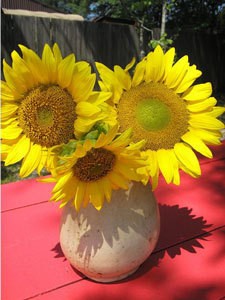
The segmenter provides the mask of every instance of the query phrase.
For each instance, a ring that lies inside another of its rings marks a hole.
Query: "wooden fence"
[[[168,37],[172,37],[174,41],[173,45],[176,49],[177,59],[187,54],[189,57],[190,64],[195,64],[198,69],[202,71],[202,75],[196,82],[201,83],[210,81],[212,83],[214,91],[220,93],[225,93],[225,35],[224,33],[201,31],[194,31],[193,29],[185,30],[181,31],[178,35],[172,30],[167,29]],[[145,51],[149,51],[147,45],[149,40],[153,37],[155,40],[160,38],[160,28],[154,28],[152,32],[153,33],[145,32]]]
[[[5,58],[7,62],[10,62],[10,55],[13,50],[19,50],[18,44],[22,44],[27,46],[36,51],[40,56],[45,42],[53,45],[54,41],[58,43],[64,56],[74,52],[77,60],[85,60],[93,64],[95,60],[103,63],[110,67],[116,64],[124,66],[134,57],[138,57],[139,51],[139,43],[137,34],[134,27],[130,25],[104,23],[100,23],[76,21],[35,17],[8,15],[2,14],[2,58]]]
[[[5,58],[10,64],[10,54],[14,49],[18,50],[18,44],[21,43],[33,49],[40,55],[42,51],[44,44],[57,42],[64,56],[72,52],[75,53],[77,60],[86,60],[94,66],[94,61],[99,61],[111,67],[117,63],[123,67],[130,61],[133,56],[139,58],[140,51],[138,35],[134,26],[130,25],[110,23],[100,23],[64,20],[35,17],[8,15],[2,14],[2,58]],[[188,54],[191,64],[196,64],[198,68],[204,73],[198,82],[204,82],[208,81],[212,82],[214,91],[219,92],[225,92],[225,37],[220,34],[210,34],[203,32],[186,31],[180,33],[174,44],[176,48],[178,57]],[[154,32],[156,38],[157,34],[157,28]],[[147,41],[145,47],[147,52]]]
[[[191,64],[195,64],[202,72],[202,76],[200,77],[199,82],[204,82],[208,81],[212,82],[213,90],[217,92],[225,92],[225,35],[221,33],[208,33],[203,31],[201,32],[196,32],[188,30],[190,31],[185,31],[179,34],[178,38],[175,40],[174,45],[177,50],[178,57],[188,54]]]

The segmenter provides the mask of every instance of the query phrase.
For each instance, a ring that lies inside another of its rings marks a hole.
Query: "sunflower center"
[[[53,114],[50,107],[44,107],[46,106],[42,107],[41,107],[37,109],[37,124],[38,122],[39,126],[44,126],[42,127],[48,126],[46,127],[51,126],[52,126],[54,121],[53,118]]]
[[[76,118],[75,109],[75,103],[69,93],[56,85],[50,86],[40,86],[32,90],[28,94],[23,100],[19,108],[18,114],[19,118],[19,123],[27,137],[29,137],[31,141],[42,146],[49,147],[67,142],[73,137],[74,127],[74,122]]]
[[[146,139],[145,150],[149,149],[153,150],[164,149],[172,149],[176,143],[180,142],[182,135],[188,131],[188,126],[189,114],[184,100],[172,90],[168,89],[163,83],[148,83],[146,84],[142,84],[123,93],[117,108],[118,110],[118,119],[120,126],[120,130],[123,131],[131,127],[133,130],[133,141],[137,142],[142,139]]]
[[[137,104],[136,111],[136,118],[139,124],[146,130],[159,130],[165,127],[169,123],[170,119],[170,111],[168,107],[162,102],[157,99],[144,99],[146,100],[142,100]]]
[[[103,148],[97,148],[87,152],[87,154],[83,157],[78,159],[76,163],[73,168],[74,174],[79,180],[86,182],[95,181],[106,176],[113,168],[116,158],[114,154],[110,151]]]

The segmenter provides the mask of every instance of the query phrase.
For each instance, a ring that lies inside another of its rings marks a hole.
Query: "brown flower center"
[[[25,134],[33,142],[42,146],[50,147],[64,143],[66,143],[73,137],[74,129],[74,122],[76,118],[75,109],[75,103],[69,93],[58,86],[55,85],[51,86],[40,86],[34,89],[25,97],[20,106],[18,111],[19,119],[19,123]]]
[[[112,170],[116,160],[116,156],[110,151],[103,148],[96,148],[98,149],[93,149],[87,152],[87,154],[83,157],[78,159],[76,163],[73,168],[74,172],[74,175],[80,180],[86,182],[95,181],[99,179],[104,177]]]

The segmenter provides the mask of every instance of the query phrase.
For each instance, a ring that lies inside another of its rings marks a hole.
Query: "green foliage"
[[[153,39],[149,42],[149,46],[153,49],[154,49],[158,46],[156,45],[160,45],[164,50],[165,52],[170,46],[171,44],[172,46],[173,40],[168,38],[167,39],[167,35],[165,32],[160,38],[159,40]]]
[[[103,16],[107,15],[111,17],[134,19],[137,21],[144,21],[144,26],[150,29],[158,27],[158,29],[161,25],[162,4],[166,1],[167,16],[166,20],[167,28],[171,28],[179,30],[189,27],[196,30],[205,29],[217,29],[224,30],[224,8],[225,10],[224,0],[194,0],[146,0],[142,1],[124,0],[100,0],[96,1],[82,0],[38,0],[46,4],[62,10],[67,13],[74,13],[82,15],[85,18],[90,19],[96,16]]]
[[[97,122],[93,127],[87,134],[82,137],[82,140],[86,140],[87,139],[91,140],[96,141],[101,133],[107,134],[106,133],[108,132],[109,128],[110,127],[106,124],[101,122]]]
[[[61,10],[63,12],[73,14],[79,14],[85,17],[90,13],[90,6],[92,2],[88,0],[40,0],[40,2]]]
[[[100,135],[102,133],[106,134],[108,132],[109,128],[110,127],[106,124],[101,122],[97,122],[89,132],[82,137],[79,141],[75,140],[71,140],[66,144],[62,144],[64,145],[57,146],[53,149],[54,153],[55,153],[61,157],[66,156],[71,156],[75,151],[78,145],[79,144],[83,144],[87,139],[92,141],[94,144]]]
[[[60,156],[69,156],[73,154],[74,153],[77,146],[77,141],[73,140],[70,141],[66,144],[65,144],[60,147],[56,147],[55,151],[54,152]]]
[[[199,0],[192,1],[190,0],[177,0],[175,4],[174,8],[171,9],[167,22],[167,26],[176,29],[191,28],[195,30],[208,29],[214,30],[217,29],[223,30],[224,28],[220,27],[219,21],[221,8],[224,4],[224,0],[203,0],[205,1]]]
[[[4,164],[4,162],[1,162],[1,184],[6,183],[18,181],[20,179],[18,175],[21,164],[22,163],[17,163],[7,167]]]

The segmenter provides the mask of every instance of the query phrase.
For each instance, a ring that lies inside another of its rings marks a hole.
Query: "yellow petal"
[[[128,181],[121,175],[117,173],[113,172],[112,172],[107,175],[109,176],[107,176],[110,181],[116,186],[120,188],[127,189],[128,189]]]
[[[81,135],[88,132],[93,126],[97,121],[102,119],[101,117],[97,118],[99,117],[88,118],[84,118],[80,116],[80,117],[75,120],[74,127],[76,137],[81,137]]]
[[[6,139],[10,139],[10,140],[18,138],[22,132],[23,131],[22,128],[19,127],[13,124],[14,125],[10,125],[5,128],[2,128],[1,133],[1,138]]]
[[[117,131],[118,131],[118,127],[117,125],[112,128],[111,128],[107,134],[101,133],[100,136],[99,135],[97,142],[96,140],[95,148],[99,148],[104,146],[110,144],[116,135]]]
[[[5,161],[6,158],[8,154],[11,150],[12,146],[7,144],[3,144],[2,142],[1,147],[1,161]]]
[[[131,142],[127,148],[129,150],[139,150],[146,144],[146,140],[140,140],[139,142],[135,143]]]
[[[221,143],[220,138],[221,140],[222,134],[220,131],[210,131],[202,129],[190,128],[191,131],[197,136],[205,142],[210,145],[220,145]]]
[[[101,110],[98,106],[90,104],[90,103],[83,101],[79,102],[76,106],[76,113],[80,116],[86,117],[90,117],[100,112]]]
[[[79,158],[85,156],[88,150],[87,151],[86,147],[84,147],[80,144],[79,144],[76,149],[75,154],[77,158]]]
[[[169,160],[170,158],[173,165],[173,181],[172,179],[173,184],[178,185],[180,184],[180,180],[179,167],[178,161],[176,156],[174,152],[174,149],[172,149],[171,151],[170,149],[170,153]]]
[[[26,92],[27,88],[25,83],[21,79],[10,66],[6,63],[5,58],[3,61],[3,72],[5,80],[6,80],[7,84],[11,90],[12,90],[16,93],[20,95],[21,95]]]
[[[86,139],[83,145],[83,149],[84,147],[85,152],[87,152],[93,147],[94,143],[92,140],[87,139],[87,141]]]
[[[112,190],[109,179],[106,177],[105,177],[100,180],[101,182],[101,187],[104,192],[105,197],[108,203],[109,202],[111,201],[111,199]]]
[[[42,151],[41,154],[41,156],[39,164],[37,168],[37,171],[40,176],[40,174],[41,170],[46,166],[46,162],[48,155],[47,151]]]
[[[198,70],[197,70],[195,65],[193,65],[189,67],[181,82],[179,84],[174,91],[177,93],[182,93],[186,91],[193,83],[197,78],[201,76],[202,72]]]
[[[224,123],[218,120],[217,119],[206,114],[194,114],[196,115],[191,115],[190,118],[189,123],[192,127],[197,128],[213,130],[220,130],[224,128]]]
[[[167,78],[168,74],[170,71],[173,65],[174,58],[175,54],[175,48],[173,47],[171,48],[165,53],[164,58],[165,68],[164,72],[164,76],[163,80],[165,80]]]
[[[58,201],[64,198],[66,194],[61,192],[63,191],[62,190],[58,190],[60,191],[55,192],[50,199],[50,201]],[[54,178],[48,178],[43,180],[40,182],[52,183],[50,182],[55,182],[56,179]]]
[[[107,100],[109,100],[112,95],[112,93],[110,92],[104,92],[100,91],[102,92],[93,91],[89,97],[88,100],[88,102],[93,104],[98,105],[103,103]]]
[[[125,68],[125,72],[129,71],[134,65],[136,60],[136,59],[134,56],[131,61],[127,64]]]
[[[102,189],[100,189],[100,185],[98,184],[98,180],[97,182],[93,182],[89,184],[90,201],[94,207],[98,210],[100,210],[102,208],[104,201],[104,193]]]
[[[171,69],[168,74],[166,80],[165,78],[165,83],[168,87],[172,89],[177,87],[181,82],[184,78],[185,74],[186,73],[189,66],[188,60],[188,56],[184,56],[176,62]]]
[[[67,89],[71,90],[71,93],[73,97],[76,102],[82,101],[86,101],[91,94],[92,91],[94,87],[96,78],[96,74],[91,74],[85,77],[85,78],[80,76],[78,73],[76,77],[76,74],[73,75],[73,81],[72,79],[71,86]]]
[[[225,111],[225,107],[221,107],[217,106],[215,107],[209,112],[207,112],[207,115],[212,117],[216,118],[223,114]]]
[[[48,78],[50,83],[52,83],[56,82],[57,74],[56,75],[57,69],[57,67],[55,58],[51,49],[49,45],[47,44],[45,44],[42,55],[42,60],[45,66],[46,70],[46,71],[48,74]]]
[[[210,82],[202,84],[195,85],[189,88],[182,96],[182,98],[188,101],[196,101],[206,99],[210,97],[212,93],[212,86]]]
[[[119,161],[118,163],[114,165],[114,171],[120,174],[124,177],[129,179],[130,180],[136,181],[140,181],[140,175],[139,177],[135,170],[131,169],[131,167],[130,166],[125,164],[121,164]]]
[[[130,128],[120,134],[119,137],[116,138],[111,144],[111,146],[116,148],[120,147],[124,147],[127,146],[130,141],[129,139],[130,139],[132,133],[132,129]]]
[[[86,184],[84,195],[83,199],[83,203],[82,203],[84,208],[86,208],[90,202],[90,192],[89,190],[90,184]]]
[[[72,171],[67,173],[66,172],[63,176],[62,175],[59,179],[52,191],[54,193],[62,189],[65,184],[73,177],[73,173]]]
[[[26,177],[36,169],[39,164],[41,157],[41,146],[36,144],[33,145],[32,144],[30,150],[26,156],[23,160],[20,170],[20,176],[22,177]]]
[[[10,101],[14,101],[21,97],[22,96],[18,93],[14,91],[9,87],[5,81],[1,81],[1,94],[2,100]]]
[[[210,109],[211,108],[215,105],[216,105],[217,101],[214,97],[211,97],[209,98],[199,102],[189,102],[188,106],[187,104],[187,109],[191,112],[199,112]]]
[[[106,92],[111,90],[110,85],[107,84],[100,80],[99,79],[98,84],[99,86],[101,91],[102,91]],[[112,93],[111,94],[112,96]]]
[[[19,161],[26,156],[28,152],[30,149],[30,139],[25,136],[25,135],[21,137],[21,138],[15,146],[13,146],[6,159],[5,164],[7,166],[11,164],[13,164]]]
[[[169,156],[170,152],[171,151],[163,149],[159,149],[156,153],[157,153],[157,156],[159,167],[165,179],[168,184],[172,181],[174,173],[174,169],[173,160],[172,162]]]
[[[45,69],[45,67],[42,61],[38,55],[33,51],[22,45],[19,45],[20,48],[23,55],[23,58],[26,63],[26,64],[30,71],[33,75],[36,81],[43,84],[47,84],[48,82],[48,75]]]
[[[212,158],[212,152],[210,150],[199,137],[196,136],[193,131],[191,131],[186,133],[182,136],[182,140],[188,144],[194,149],[198,152],[205,156],[209,158]]]
[[[31,89],[33,87],[38,83],[36,79],[34,78],[32,73],[27,66],[25,62],[19,55],[16,51],[13,51],[11,55],[12,59],[12,65],[13,69],[18,77],[22,80],[27,90]]]
[[[107,88],[107,89],[113,93],[112,97],[112,101],[117,104],[119,100],[123,91],[123,87],[122,85],[117,78],[117,77],[113,71],[108,68],[104,65],[100,63],[96,62],[96,67],[100,75],[100,77]]]
[[[2,119],[8,118],[7,119],[17,111],[18,107],[18,105],[16,104],[3,104],[1,110],[1,115]]]
[[[137,64],[135,69],[132,81],[132,85],[133,87],[137,86],[144,80],[146,64],[146,60],[143,59],[142,61]]]
[[[75,59],[74,54],[70,54],[59,63],[58,68],[58,84],[63,88],[65,88],[69,86],[71,82],[74,69],[74,67]]]
[[[189,174],[192,175],[192,173],[196,175],[196,176],[200,176],[201,175],[201,171],[198,160],[196,156],[192,150],[189,145],[182,143],[176,143],[174,147],[174,152],[177,158],[181,164],[185,167],[186,171],[190,170]]]
[[[160,81],[164,73],[164,67],[165,69],[164,60],[164,55],[161,47],[159,46],[158,45],[154,51],[155,52],[150,52],[147,56],[147,60],[145,74],[145,81],[148,82],[152,82],[150,81],[156,82]]]
[[[62,59],[62,55],[57,43],[56,42],[53,46],[53,52],[57,66],[61,61]]]
[[[148,161],[150,172],[151,177],[153,177],[158,173],[159,169],[157,156],[157,152],[155,151],[148,150],[145,152],[148,158],[147,163]]]
[[[131,86],[131,79],[129,73],[125,72],[120,66],[116,65],[115,67],[114,65],[114,70],[115,74],[125,90],[129,90]]]
[[[91,74],[91,67],[89,63],[85,61],[80,61],[75,63],[74,72],[78,73],[82,73],[81,72],[85,74],[85,76],[87,76]]]
[[[10,125],[13,127],[15,127],[19,125],[18,121],[18,117],[16,115],[15,117],[11,117],[7,119],[3,120],[2,121],[1,123],[3,129],[4,128]]]
[[[96,62],[96,67],[98,71],[103,82],[113,82],[116,78],[116,77],[113,71],[107,67],[103,64],[98,62]]]
[[[79,211],[82,203],[84,199],[84,198],[86,183],[80,181],[77,186],[75,195],[74,200],[74,205],[76,210]]]

